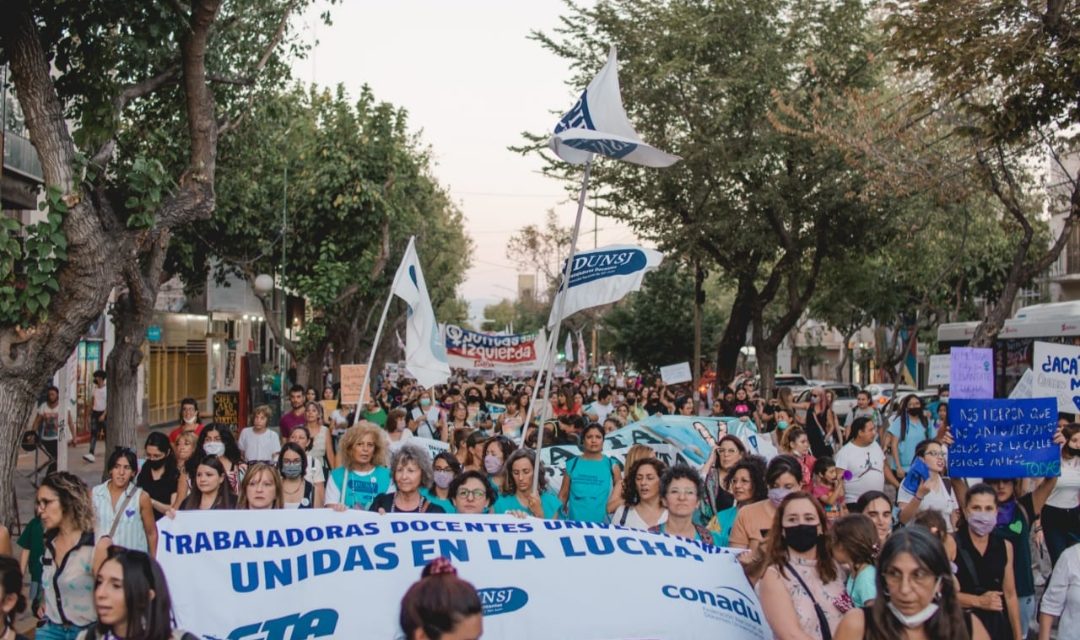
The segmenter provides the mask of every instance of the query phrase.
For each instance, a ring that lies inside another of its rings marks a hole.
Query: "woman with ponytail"
[[[412,585],[402,599],[399,621],[406,640],[478,640],[483,634],[482,609],[480,599],[473,585],[459,578],[455,569],[447,558],[440,557],[434,560],[424,568],[420,580]]]
[[[27,640],[25,636],[17,633],[13,628],[15,617],[26,609],[26,601],[22,593],[22,574],[17,561],[13,558],[6,556],[0,556],[0,640]]]

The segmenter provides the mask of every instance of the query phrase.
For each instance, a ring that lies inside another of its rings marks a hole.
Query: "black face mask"
[[[1073,457],[1080,457],[1080,448],[1076,448],[1066,445],[1063,449]]]
[[[796,551],[801,552],[806,552],[815,547],[819,540],[820,536],[817,525],[804,524],[804,525],[787,526],[783,527],[783,537],[787,546]]]
[[[628,404],[633,405],[637,402],[635,397],[629,397],[625,400]]]
[[[922,409],[921,407],[919,408],[910,408],[908,413],[912,416],[921,416],[922,414]]]
[[[164,458],[154,460],[152,459],[148,459],[144,462],[150,469],[155,470],[161,469],[165,465],[166,459]]]

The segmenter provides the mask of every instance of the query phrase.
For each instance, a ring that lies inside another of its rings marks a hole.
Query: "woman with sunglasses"
[[[109,480],[95,487],[92,492],[92,499],[96,516],[96,531],[98,536],[109,536],[112,544],[155,554],[158,534],[150,496],[135,484],[134,480],[137,463],[135,453],[129,448],[116,448],[110,455],[106,464]]]
[[[98,622],[78,635],[78,640],[114,640],[127,639],[150,640],[197,640],[196,635],[173,629],[171,600],[166,580],[158,563],[143,552],[113,546],[108,549],[108,554],[97,575],[93,595]]]
[[[38,615],[44,621],[35,634],[36,640],[74,640],[80,632],[96,621],[93,599],[94,577],[106,557],[106,552],[111,543],[106,536],[95,541],[94,530],[95,514],[88,487],[76,476],[68,472],[55,472],[45,477],[36,493],[36,510],[45,530],[45,549],[42,559],[42,586],[44,594],[44,605]]]

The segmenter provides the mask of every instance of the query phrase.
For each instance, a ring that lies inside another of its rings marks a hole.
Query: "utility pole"
[[[592,354],[592,364],[591,369],[594,374],[597,370],[598,364],[598,333],[597,328],[598,320],[595,316],[593,320],[591,344]],[[596,196],[594,193],[594,249],[598,248],[598,216],[596,212]]]
[[[694,337],[693,350],[692,373],[695,386],[701,382],[701,358],[702,336],[702,307],[704,300],[703,282],[704,278],[704,271],[700,264],[700,260],[696,258],[693,260],[694,276],[694,290],[693,321]]]

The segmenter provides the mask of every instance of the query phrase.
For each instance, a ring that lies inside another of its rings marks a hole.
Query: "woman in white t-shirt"
[[[667,466],[657,458],[645,458],[634,463],[623,480],[623,505],[617,507],[611,517],[611,523],[635,529],[647,530],[666,522],[669,514],[662,504],[660,490],[661,484],[660,480]]]
[[[920,512],[928,510],[938,511],[944,516],[949,533],[953,533],[959,517],[959,506],[949,480],[943,476],[945,464],[945,451],[942,444],[933,440],[924,440],[915,447],[915,458],[921,459],[928,469],[929,477],[922,481],[914,493],[902,484],[898,491],[897,500],[900,511],[899,520],[906,525]]]
[[[850,473],[850,478],[844,481],[845,504],[851,505],[856,503],[861,495],[870,491],[884,491],[888,468],[885,464],[885,453],[876,441],[878,431],[875,422],[869,417],[859,417],[852,422],[849,432],[849,441],[836,453],[835,462],[836,466]]]
[[[405,443],[415,436],[407,426],[407,415],[405,409],[401,408],[396,408],[389,412],[385,426],[387,434],[389,451],[392,455]]]

